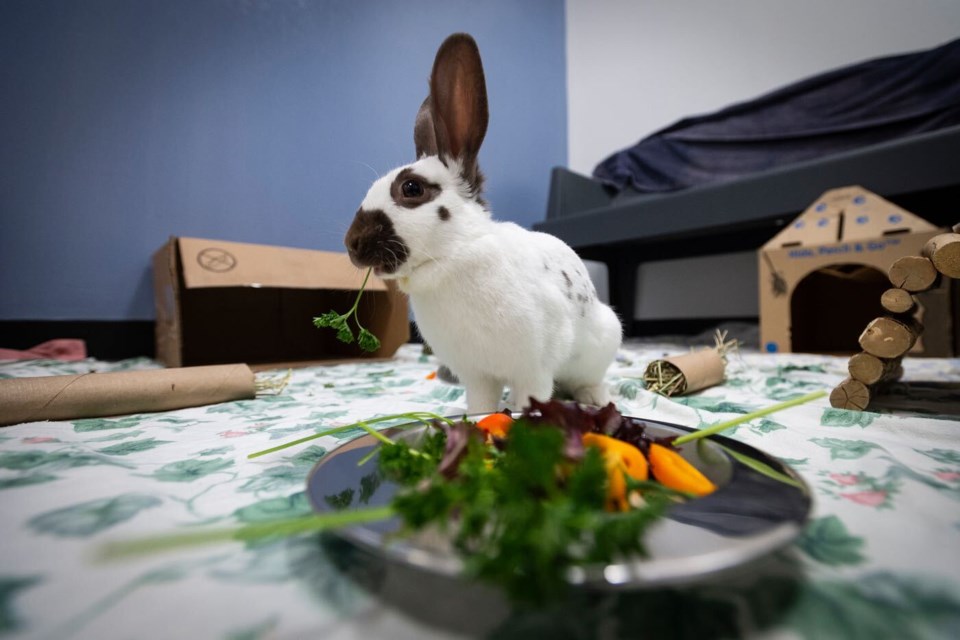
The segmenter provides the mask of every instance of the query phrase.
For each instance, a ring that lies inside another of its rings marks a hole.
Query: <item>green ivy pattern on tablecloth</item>
[[[326,453],[362,433],[358,428],[251,461],[245,454],[359,419],[415,410],[455,416],[464,412],[463,390],[429,376],[439,365],[416,345],[405,345],[394,360],[297,369],[280,395],[165,413],[18,425],[0,430],[0,631],[25,637],[71,638],[138,637],[254,638],[314,636],[416,638],[447,637],[444,630],[422,624],[397,607],[384,607],[360,580],[344,577],[343,557],[322,551],[313,537],[218,545],[115,563],[97,562],[94,552],[104,542],[205,526],[227,526],[302,515],[312,510],[303,488],[308,472]],[[581,595],[548,611],[510,613],[491,627],[497,637],[639,637],[677,637],[960,638],[960,418],[942,415],[910,416],[835,410],[823,399],[732,428],[727,434],[791,463],[814,490],[815,511],[807,528],[792,547],[772,557],[762,570],[734,578],[724,585],[606,596]],[[614,400],[624,414],[701,427],[819,389],[831,390],[846,374],[844,358],[809,355],[770,355],[744,351],[730,358],[727,383],[686,398],[667,399],[647,392],[640,379],[646,362],[687,349],[678,343],[628,342],[607,376]],[[150,368],[157,364],[142,358],[118,363],[0,362],[0,378]],[[960,360],[905,359],[906,380],[960,380]],[[330,500],[361,505],[372,486]]]

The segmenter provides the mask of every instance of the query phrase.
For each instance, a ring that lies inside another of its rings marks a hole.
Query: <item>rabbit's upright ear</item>
[[[488,122],[488,108],[484,75],[479,50],[473,38],[467,34],[460,33],[449,36],[443,43],[438,51],[431,75],[429,104],[438,154],[460,162],[466,180],[479,190],[479,174],[476,164],[476,158],[485,135]]]
[[[431,100],[429,95],[423,102],[416,116],[414,131],[414,139],[416,150],[416,158],[439,155],[430,104]]]

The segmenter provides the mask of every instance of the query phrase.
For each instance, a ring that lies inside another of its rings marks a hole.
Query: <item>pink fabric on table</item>
[[[85,341],[78,339],[55,339],[40,344],[26,350],[17,350],[0,348],[0,360],[17,360],[50,359],[65,361],[76,361],[85,359],[87,355]]]

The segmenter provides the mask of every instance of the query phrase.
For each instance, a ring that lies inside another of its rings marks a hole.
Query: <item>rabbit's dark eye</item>
[[[402,195],[406,198],[416,198],[421,197],[424,193],[423,186],[418,182],[414,180],[406,180],[401,186]]]

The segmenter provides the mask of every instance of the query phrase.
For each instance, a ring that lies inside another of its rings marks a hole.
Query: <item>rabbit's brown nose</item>
[[[358,235],[354,236],[350,236],[349,233],[345,240],[345,244],[349,253],[354,254],[359,253],[361,248],[362,240]]]
[[[361,208],[357,212],[344,240],[351,261],[358,267],[377,267],[387,273],[393,273],[409,256],[409,249],[400,237],[396,234],[392,221],[382,210],[366,210]]]

